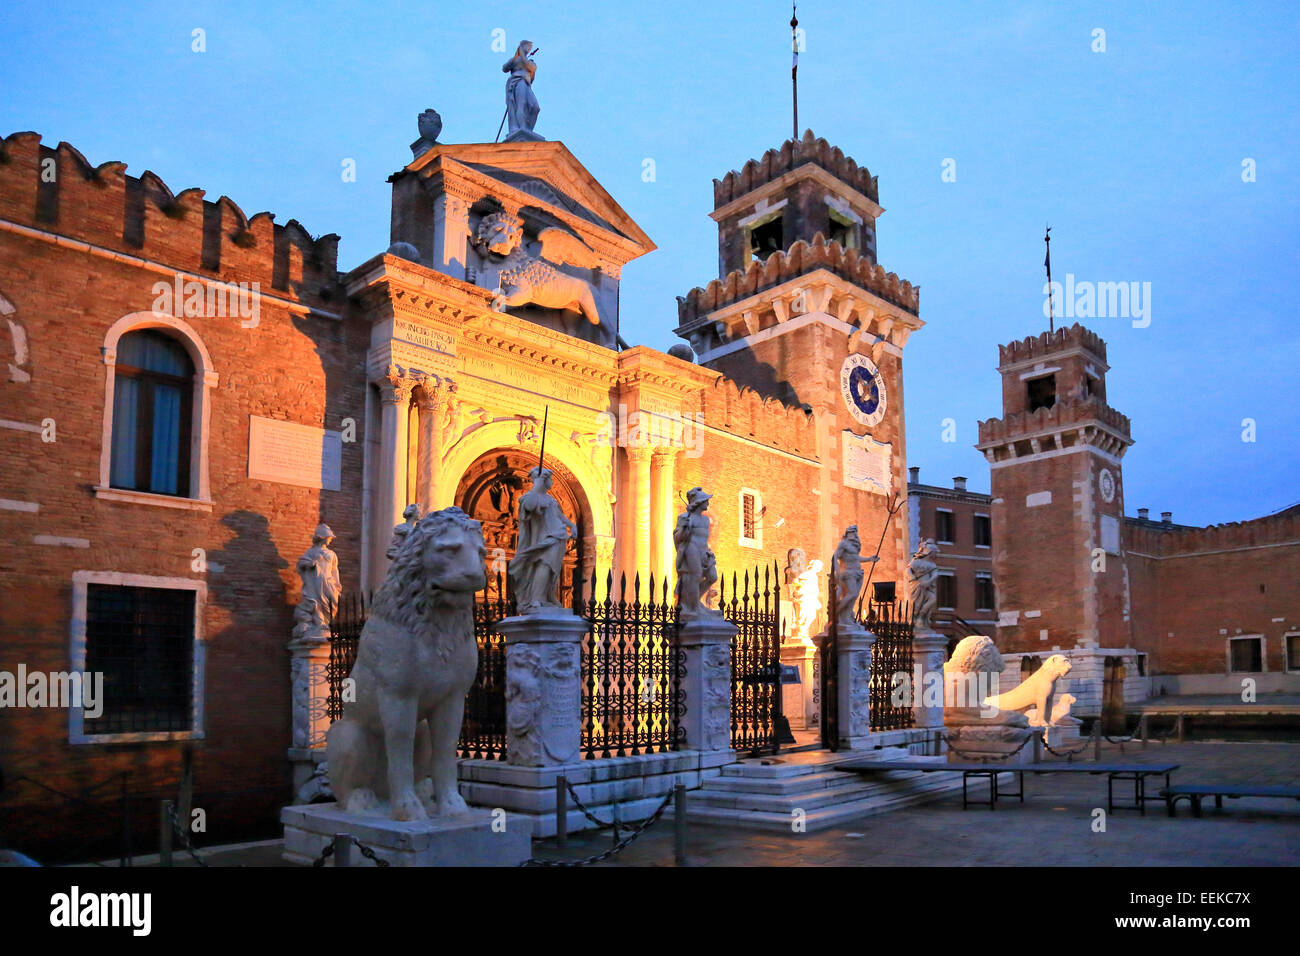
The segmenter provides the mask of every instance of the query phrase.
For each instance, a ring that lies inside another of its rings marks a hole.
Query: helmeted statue
[[[937,605],[937,587],[938,567],[931,557],[939,552],[932,539],[922,539],[908,567],[909,599],[912,606],[914,627],[919,630],[932,628],[932,617]]]
[[[721,611],[703,606],[702,599],[717,580],[716,558],[708,546],[711,523],[705,512],[712,496],[696,486],[687,493],[687,510],[680,515],[673,533],[673,540],[676,548],[677,598],[680,620],[687,621],[701,617],[721,617]]]
[[[302,584],[302,595],[294,614],[296,622],[293,632],[294,638],[328,639],[330,632],[330,623],[336,611],[342,590],[338,567],[337,555],[328,547],[334,538],[332,530],[322,522],[314,531],[312,547],[298,559],[297,568]]]
[[[564,514],[558,502],[550,493],[553,482],[553,472],[538,465],[528,473],[533,487],[520,498],[518,512],[518,547],[507,568],[520,614],[536,613],[544,608],[559,607],[558,590],[567,543],[576,533],[576,527]]]
[[[509,132],[508,137],[520,131],[532,133],[540,108],[532,89],[532,85],[538,65],[530,57],[534,49],[533,42],[525,40],[520,43],[513,57],[503,65],[502,71],[510,74],[506,87],[506,117]]]
[[[861,553],[861,546],[857,525],[852,525],[847,528],[832,558],[832,563],[837,593],[837,626],[853,625],[858,623],[855,611],[864,583],[863,562],[874,562],[878,560],[878,555],[864,557]]]

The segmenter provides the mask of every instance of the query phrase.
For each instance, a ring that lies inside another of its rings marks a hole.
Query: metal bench
[[[1300,800],[1300,787],[1292,786],[1263,786],[1248,784],[1220,784],[1216,785],[1190,785],[1168,786],[1161,791],[1161,796],[1165,801],[1169,817],[1176,817],[1176,804],[1179,799],[1186,799],[1191,807],[1193,817],[1202,816],[1201,803],[1205,797],[1214,796],[1216,809],[1223,809],[1223,798],[1238,799],[1242,797],[1276,798]]]
[[[1136,809],[1145,816],[1145,802],[1165,799],[1163,795],[1147,796],[1145,779],[1150,776],[1164,776],[1166,790],[1170,787],[1169,777],[1179,764],[1111,764],[1103,763],[1079,764],[1059,762],[997,765],[989,763],[942,763],[918,760],[901,760],[838,764],[834,769],[846,772],[873,773],[900,770],[927,772],[959,772],[963,774],[963,810],[971,806],[986,806],[995,809],[999,796],[1017,797],[1024,803],[1024,774],[1069,773],[1107,774],[1108,810],[1112,812],[1117,809]],[[987,777],[990,781],[990,798],[987,802],[970,800],[967,791],[969,777]],[[1134,784],[1134,799],[1132,803],[1115,804],[1114,782],[1131,780]],[[1012,773],[1018,777],[1019,791],[1000,793],[997,774]]]

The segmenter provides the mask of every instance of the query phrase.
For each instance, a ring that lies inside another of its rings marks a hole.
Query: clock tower
[[[1131,645],[1128,573],[1120,530],[1124,512],[1121,460],[1131,443],[1129,420],[1106,403],[1106,343],[1091,331],[1077,324],[999,347],[1003,394],[1003,417],[980,422],[978,449],[983,452],[991,468],[993,569],[999,615],[997,644],[1002,651],[1045,651],[1076,646],[1124,649]]]
[[[714,181],[714,220],[718,226],[719,278],[679,299],[678,335],[689,342],[700,364],[757,393],[763,399],[803,408],[817,423],[817,456],[822,465],[818,485],[809,489],[809,509],[817,511],[816,540],[787,542],[826,563],[847,526],[857,523],[864,550],[870,553],[886,532],[873,582],[898,583],[901,597],[908,552],[906,510],[895,514],[885,530],[890,494],[907,495],[901,356],[909,335],[924,324],[919,317],[919,289],[877,264],[877,221],[881,214],[877,178],[811,130]]]

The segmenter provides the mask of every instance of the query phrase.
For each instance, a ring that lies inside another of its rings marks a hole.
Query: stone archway
[[[481,522],[488,552],[489,598],[499,597],[497,580],[505,581],[507,563],[514,555],[518,538],[517,519],[518,499],[531,486],[527,475],[537,463],[536,454],[517,448],[497,448],[480,455],[465,471],[458,481],[454,503],[473,518]],[[577,527],[577,534],[566,550],[560,589],[560,600],[565,607],[573,605],[575,578],[579,578],[586,572],[585,537],[590,532],[591,520],[590,509],[578,480],[564,465],[548,456],[546,466],[554,475],[552,492],[564,513]]]

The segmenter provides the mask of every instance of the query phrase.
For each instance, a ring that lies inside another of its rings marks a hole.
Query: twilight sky
[[[1109,345],[1108,400],[1131,419],[1135,440],[1124,466],[1126,509],[1172,510],[1177,523],[1203,524],[1257,517],[1300,501],[1300,404],[1294,399],[1300,343],[1300,53],[1300,5],[871,2],[801,3],[800,120],[880,177],[880,264],[921,286],[922,328],[904,350],[908,458],[929,484],[966,474],[973,490],[988,490],[988,467],[973,446],[977,420],[1000,414],[997,345],[1045,330],[1042,233],[1051,222],[1055,280],[1150,283],[1149,319],[1083,318]],[[675,297],[714,278],[717,252],[710,182],[790,136],[789,5],[777,2],[545,3],[133,3],[121,11],[103,3],[10,3],[0,13],[0,135],[28,129],[77,147],[92,164],[122,160],[134,176],[151,168],[176,192],[193,185],[231,198],[249,215],[270,209],[281,223],[296,217],[313,234],[340,233],[340,268],[350,269],[388,246],[389,174],[409,160],[417,112],[432,105],[444,116],[444,142],[491,142],[504,109],[504,54],[493,50],[493,30],[538,44],[539,134],[563,141],[660,247],[624,270],[621,309],[623,338],[662,349],[674,344]],[[206,52],[192,52],[194,29],[205,30]],[[955,443],[941,440],[947,417],[957,422]],[[344,161],[355,160],[356,182],[343,182]],[[1243,441],[1243,419],[1253,419],[1255,441]]]

